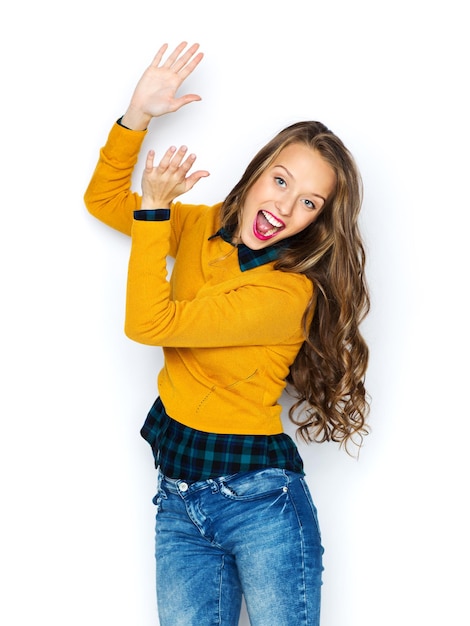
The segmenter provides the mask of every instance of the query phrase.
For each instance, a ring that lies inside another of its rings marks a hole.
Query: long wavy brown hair
[[[290,420],[298,426],[297,433],[307,442],[336,441],[348,450],[348,444],[353,443],[360,447],[369,430],[366,421],[370,402],[364,385],[369,352],[359,327],[369,310],[370,300],[364,272],[365,264],[365,251],[358,225],[358,219],[362,201],[362,180],[354,159],[341,140],[321,122],[306,121],[290,125],[279,133],[255,155],[239,181],[225,199],[221,209],[222,226],[235,232],[248,190],[285,147],[294,143],[303,144],[318,152],[334,171],[336,176],[335,187],[314,223],[290,240],[288,247],[281,252],[276,263],[276,269],[305,274],[315,286],[314,295],[305,312],[303,319],[305,340],[291,368],[287,380],[289,392],[296,400],[289,412]]]

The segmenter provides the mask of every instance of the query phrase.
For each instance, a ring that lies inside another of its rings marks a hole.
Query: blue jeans
[[[157,591],[160,626],[238,626],[242,595],[244,595],[251,626],[318,626],[320,617],[320,597],[323,552],[316,511],[304,478],[299,474],[279,469],[267,469],[191,483],[160,476],[158,492],[153,501],[157,504],[156,538]]]

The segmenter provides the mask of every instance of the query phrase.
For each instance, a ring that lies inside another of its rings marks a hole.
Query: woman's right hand
[[[197,53],[200,44],[194,44],[185,51],[187,43],[182,41],[162,64],[162,59],[168,47],[165,43],[159,50],[151,63],[142,76],[137,85],[128,108],[121,121],[124,126],[134,130],[146,130],[151,119],[177,110],[184,105],[202,99],[196,94],[187,94],[176,98],[176,93],[183,82],[193,71],[203,58],[203,53]]]

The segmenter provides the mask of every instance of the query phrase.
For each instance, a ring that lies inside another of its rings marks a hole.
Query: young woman
[[[289,413],[303,440],[360,444],[366,432],[367,401],[364,380],[369,352],[358,328],[370,305],[364,277],[364,251],[357,223],[361,202],[361,181],[351,155],[340,140],[320,122],[301,122],[284,129],[254,157],[236,187],[217,206],[189,205],[174,201],[209,173],[191,170],[196,158],[183,147],[170,147],[156,166],[153,151],[148,152],[142,180],[142,196],[131,191],[131,177],[149,121],[201,98],[195,94],[176,97],[177,89],[203,58],[196,45],[181,44],[166,58],[164,45],[139,81],[125,115],[113,126],[84,198],[92,215],[132,237],[127,289],[126,334],[135,341],[163,347],[164,366],[158,377],[159,395],[142,428],[142,436],[151,444],[159,473],[156,533],[157,589],[160,626],[236,626],[243,594],[252,626],[310,626],[319,625],[322,549],[316,511],[304,478],[303,465],[294,441],[282,431],[280,399],[286,386],[295,399]],[[167,256],[175,257],[171,280],[167,280]]]

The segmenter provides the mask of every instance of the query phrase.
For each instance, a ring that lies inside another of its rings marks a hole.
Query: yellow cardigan
[[[272,262],[244,272],[240,270],[236,248],[219,237],[209,239],[220,228],[219,205],[211,206],[174,203],[171,208],[171,219],[166,221],[142,221],[133,219],[133,212],[141,207],[141,195],[131,192],[131,176],[146,132],[128,130],[115,123],[111,131],[85,195],[85,202],[90,213],[112,227],[132,236],[128,276],[125,333],[139,343],[164,347],[164,366],[158,377],[159,392],[168,415],[186,426],[203,431],[223,434],[272,435],[282,432],[280,399],[289,369],[303,342],[302,317],[313,291],[312,282],[302,275],[275,270]],[[167,279],[167,256],[175,258],[171,279]]]

